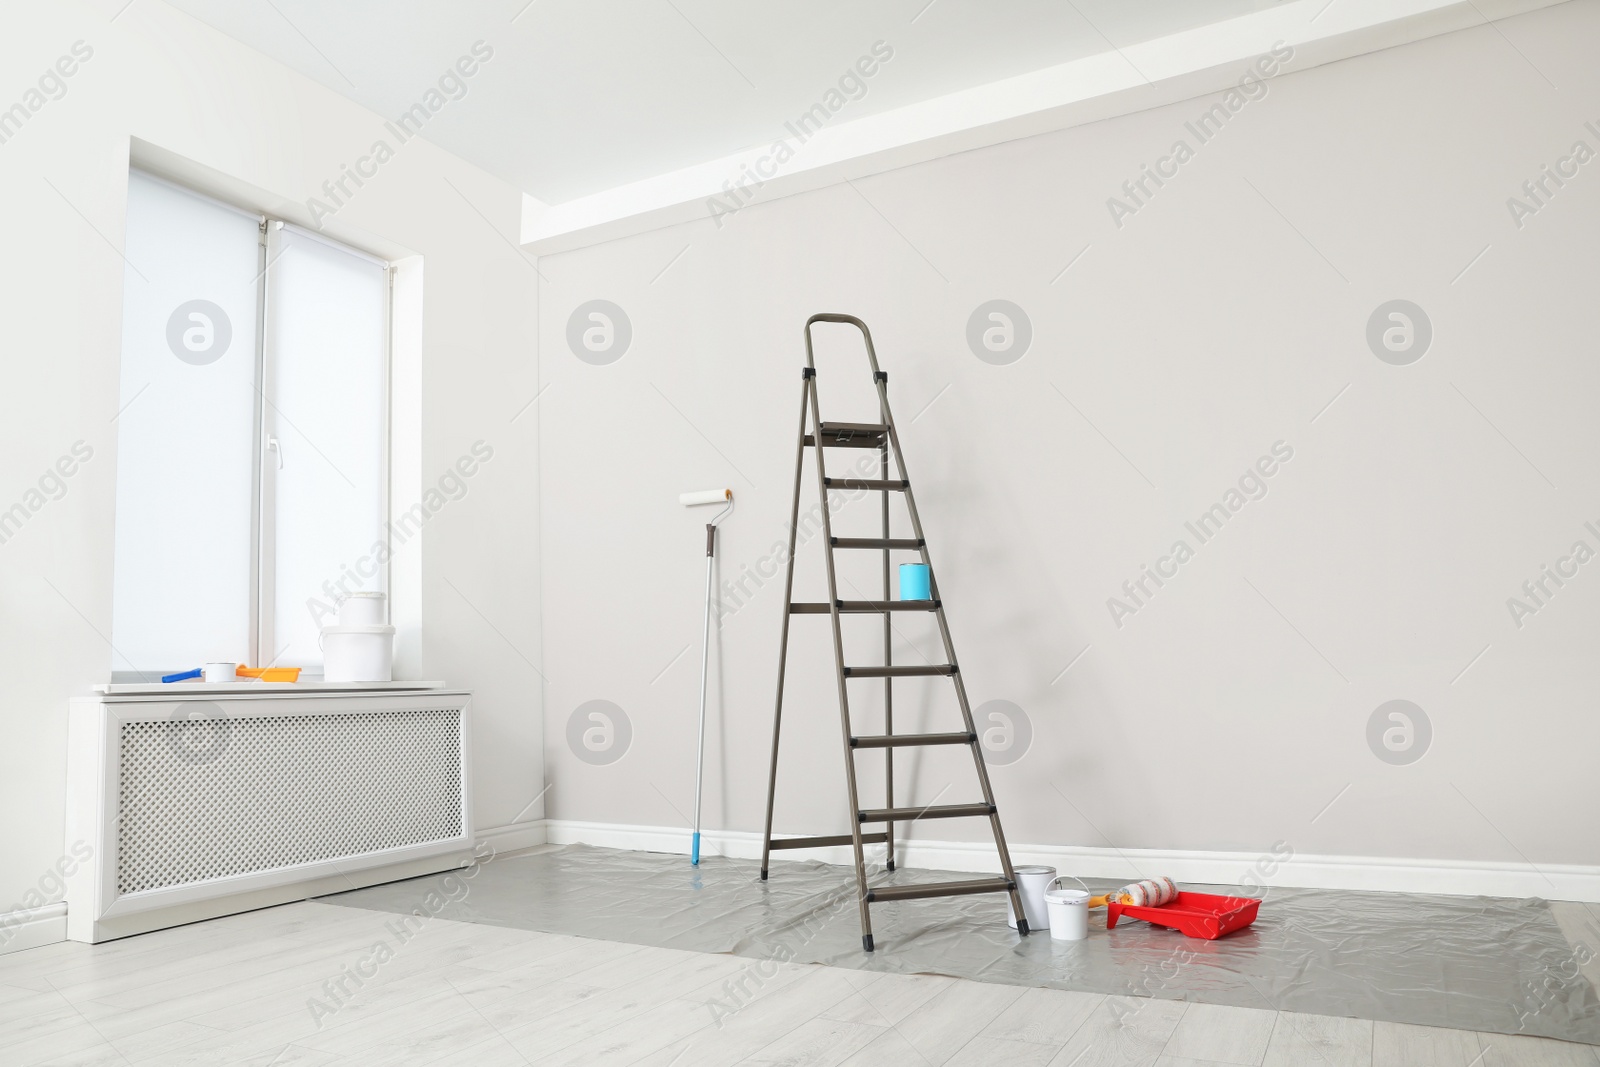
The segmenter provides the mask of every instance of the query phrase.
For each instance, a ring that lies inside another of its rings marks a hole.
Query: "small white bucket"
[[[392,680],[392,663],[395,628],[387,625],[340,625],[323,628],[319,642],[324,653],[324,680],[330,682],[386,682]]]
[[[210,683],[231,683],[237,681],[237,663],[209,662],[203,666],[203,681]]]
[[[1066,879],[1056,878],[1045,892],[1044,897],[1048,912],[1048,923],[1052,940],[1082,940],[1088,936],[1088,902],[1091,894],[1085,889],[1065,889],[1055,888],[1055,884]]]
[[[1056,869],[1048,866],[1018,866],[1013,868],[1017,881],[1017,890],[1031,932],[1044,929],[1049,924],[1044,894],[1056,878]],[[1014,930],[1017,926],[1016,916],[1007,893],[1008,926]]]
[[[386,593],[360,591],[347,594],[339,604],[338,626],[342,627],[361,626],[385,626]]]

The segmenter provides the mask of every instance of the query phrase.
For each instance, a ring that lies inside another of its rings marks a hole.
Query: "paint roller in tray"
[[[1176,900],[1179,890],[1171,878],[1164,876],[1132,883],[1108,894],[1090,897],[1088,907],[1093,908],[1103,907],[1113,901],[1126,906],[1147,907],[1162,907]]]
[[[1214,940],[1249,926],[1256,921],[1261,901],[1253,898],[1214,895],[1179,890],[1172,878],[1160,877],[1130,884],[1105,895],[1090,898],[1089,907],[1105,907],[1107,911],[1107,929],[1115,928],[1121,918],[1139,919],[1156,926],[1176,930],[1190,937]]]
[[[684,493],[679,495],[679,503],[686,507],[713,505],[726,505],[706,524],[706,590],[702,645],[695,795],[691,850],[691,864],[697,866],[699,861],[701,809],[709,638],[713,590],[713,570],[717,526],[733,509],[733,491],[726,488]]]

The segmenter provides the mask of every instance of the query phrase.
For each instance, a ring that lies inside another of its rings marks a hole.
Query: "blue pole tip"
[[[699,862],[701,836],[699,832],[694,832],[692,839],[691,864],[697,866]]]

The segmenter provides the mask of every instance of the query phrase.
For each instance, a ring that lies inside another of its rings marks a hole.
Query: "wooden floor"
[[[406,1065],[494,1067],[523,1064],[774,1065],[976,1065],[1083,1067],[1142,1064],[1189,1067],[1217,1064],[1349,1067],[1502,1067],[1525,1065],[1600,1067],[1594,1048],[1558,1042],[1289,1013],[1016,987],[929,976],[902,976],[639,946],[435,919],[402,927],[398,916],[308,901],[96,946],[64,943],[0,957],[0,1065]]]

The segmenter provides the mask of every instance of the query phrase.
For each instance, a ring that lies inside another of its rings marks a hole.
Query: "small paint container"
[[[1048,926],[1052,940],[1084,940],[1088,935],[1088,922],[1087,907],[1090,895],[1086,890],[1052,888],[1043,893],[1048,912]]]
[[[359,626],[385,626],[386,593],[359,591],[347,594],[338,604],[338,625],[342,627]]]
[[[927,565],[919,563],[907,563],[899,565],[899,599],[903,601],[931,600],[930,577],[930,569]]]
[[[203,680],[208,683],[231,683],[237,681],[237,663],[229,662],[209,662],[204,665],[203,672]]]

